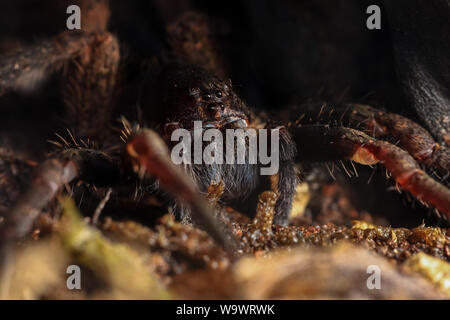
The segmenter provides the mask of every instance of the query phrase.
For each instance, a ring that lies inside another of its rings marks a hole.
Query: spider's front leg
[[[413,157],[406,151],[388,142],[377,140],[359,131],[345,127],[321,125],[305,125],[295,128],[291,128],[291,132],[299,150],[298,160],[316,161],[351,160],[366,165],[370,165],[381,162],[400,186],[418,199],[442,212],[445,218],[450,219],[450,190],[432,178],[422,170]]]
[[[278,172],[270,177],[270,186],[272,191],[274,191],[277,196],[274,209],[275,213],[274,218],[274,223],[278,225],[287,225],[289,222],[289,215],[292,207],[292,203],[298,181],[298,173],[297,173],[294,161],[296,153],[296,147],[289,133],[285,127],[276,127],[279,131],[279,142],[278,146],[279,152],[279,168]]]

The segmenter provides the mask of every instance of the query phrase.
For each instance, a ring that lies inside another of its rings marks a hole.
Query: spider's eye
[[[211,100],[212,96],[210,93],[207,93],[203,95],[203,99],[207,101]]]
[[[225,107],[226,106],[222,103],[216,104],[212,103],[207,106],[207,111],[210,112],[214,112],[214,113],[218,111],[219,110],[223,110]]]
[[[215,92],[216,97],[221,98],[223,95],[222,91],[218,90]]]

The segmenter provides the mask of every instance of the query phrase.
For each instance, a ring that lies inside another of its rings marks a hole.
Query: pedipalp
[[[128,156],[134,161],[135,170],[142,177],[147,173],[156,178],[167,191],[184,203],[191,209],[193,219],[202,226],[217,242],[231,253],[235,247],[235,241],[231,234],[227,234],[217,223],[216,219],[212,213],[214,209],[209,206],[207,200],[201,196],[195,185],[185,173],[171,161],[168,149],[164,141],[155,131],[148,129],[143,129],[130,138],[127,144],[126,149]]]

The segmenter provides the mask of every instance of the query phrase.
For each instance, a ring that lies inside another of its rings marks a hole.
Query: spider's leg
[[[279,168],[278,172],[270,177],[271,190],[276,193],[277,197],[274,208],[275,210],[274,223],[278,225],[287,225],[289,222],[289,216],[291,209],[296,187],[298,182],[297,173],[294,160],[296,152],[296,148],[286,128],[284,127],[279,127]]]
[[[13,259],[14,253],[14,247],[17,241],[23,237],[30,231],[35,220],[38,216],[42,209],[56,194],[61,187],[76,177],[77,173],[76,165],[71,161],[64,160],[50,159],[41,164],[37,170],[37,174],[29,189],[18,201],[15,207],[4,216],[4,220],[0,226],[0,271],[1,293],[2,297],[7,289],[10,272],[10,264]]]
[[[450,78],[450,25],[448,21],[450,5],[447,0],[434,0],[432,7],[422,1],[411,1],[402,0],[398,1],[386,1],[386,11],[389,17],[391,27],[396,65],[396,69],[405,97],[411,102],[407,105],[420,117],[421,121],[439,143],[445,142],[450,146],[450,92],[449,88]]]
[[[298,161],[324,161],[348,159],[363,164],[369,165],[381,162],[400,186],[418,199],[442,212],[446,218],[450,219],[450,190],[432,178],[421,169],[419,165],[409,153],[398,147],[388,142],[377,140],[359,131],[349,128],[337,126],[333,127],[322,125],[304,125],[290,130],[298,149]]]
[[[26,47],[0,57],[0,95],[8,90],[32,90],[49,75],[54,72],[59,70],[67,61],[80,54],[83,49],[90,46],[97,38],[93,35],[80,32],[73,32],[69,33],[63,33],[52,39],[38,43],[38,44]]]
[[[64,102],[67,107],[66,121],[70,127],[74,129],[78,137],[85,138],[96,139],[104,137],[108,127],[111,122],[113,95],[120,56],[118,41],[114,36],[108,33],[99,33],[95,42],[90,46],[85,48],[76,59],[70,62],[67,69],[65,85],[63,94],[64,98]]]
[[[106,31],[109,15],[108,0],[80,0],[75,2],[81,9],[82,30],[66,31],[53,38],[8,54],[0,58],[0,95],[7,90],[31,90],[49,75],[65,66],[64,71],[64,102],[68,108],[67,121],[69,126],[75,129],[78,136],[85,138],[95,138],[102,137],[111,119],[113,92],[120,56],[118,41],[114,36]]]
[[[110,15],[111,14],[109,4],[109,0],[66,0],[68,4],[74,4],[79,6],[81,11],[81,30],[88,32],[103,32],[107,31]]]
[[[209,22],[208,17],[197,12],[187,11],[181,15],[171,23],[168,24],[167,28],[168,40],[171,47],[171,52],[174,58],[197,67],[201,67],[223,79],[226,75],[225,67],[213,38],[213,31]]]
[[[69,182],[77,176],[78,172],[77,168],[74,162],[69,160],[49,159],[42,163],[38,168],[35,177],[31,183],[31,186],[25,194],[20,198],[15,207],[6,215],[5,220],[0,229],[0,237],[2,244],[7,241],[12,241],[22,238],[30,230],[35,219],[41,211],[54,197],[61,187]]]
[[[99,151],[88,149],[67,149],[40,164],[36,170],[34,177],[26,192],[18,199],[15,206],[4,216],[4,220],[0,226],[0,262],[5,262],[6,255],[8,254],[15,243],[29,233],[35,220],[38,216],[43,208],[56,196],[61,188],[76,178],[82,179],[98,185],[113,183],[119,179],[119,170],[116,161],[107,155]]]
[[[168,149],[164,141],[155,131],[148,129],[144,129],[132,136],[127,144],[126,148],[128,155],[136,166],[136,168],[142,176],[146,172],[157,179],[165,189],[189,207],[194,220],[203,226],[208,233],[221,245],[232,252],[234,248],[234,240],[230,234],[226,234],[219,225],[212,214],[212,210],[205,199],[200,195],[192,180],[178,167],[171,160]]]
[[[79,55],[70,61],[65,71],[63,95],[65,104],[67,108],[66,122],[75,132],[78,137],[98,140],[105,137],[108,126],[111,122],[113,103],[113,93],[115,88],[117,71],[120,59],[119,42],[115,36],[107,32],[107,26],[109,18],[109,8],[107,0],[79,0],[82,16],[82,30],[96,35],[96,40],[79,53]]]
[[[328,104],[324,103],[320,105],[311,103],[303,105],[299,108],[303,115],[301,123],[313,122],[324,124],[333,124],[342,125],[363,131],[372,137],[381,138],[387,138],[398,143],[399,146],[407,151],[419,162],[438,171],[444,176],[450,174],[450,151],[446,145],[442,145],[436,142],[430,133],[418,124],[411,120],[398,114],[388,113],[366,105],[354,104]]]

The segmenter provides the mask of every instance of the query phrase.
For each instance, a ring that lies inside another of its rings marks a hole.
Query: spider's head
[[[201,121],[204,128],[215,128],[221,130],[228,128],[244,128],[248,126],[249,122],[249,113],[246,105],[237,95],[232,88],[231,82],[222,80],[202,69],[189,66],[177,65],[168,66],[162,73],[157,84],[157,93],[159,97],[158,111],[162,117],[165,124],[164,130],[164,134],[167,135],[176,128],[184,128],[192,131],[194,125],[194,121]]]
[[[189,89],[189,96],[192,100],[193,104],[191,107],[194,120],[203,122],[203,127],[220,129],[231,128],[243,128],[247,127],[249,122],[244,103],[236,94],[232,89],[230,81],[223,81],[211,76],[199,85]]]

